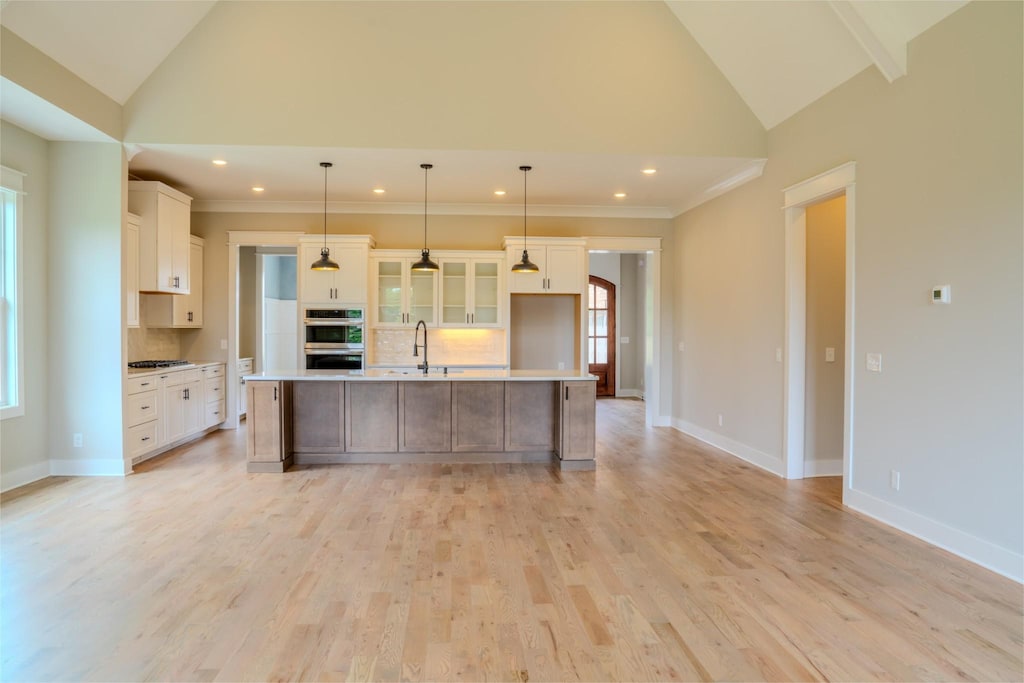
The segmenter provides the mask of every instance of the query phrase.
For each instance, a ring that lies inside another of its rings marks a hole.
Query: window
[[[24,399],[21,290],[21,267],[22,181],[25,174],[0,166],[0,419],[24,415]]]

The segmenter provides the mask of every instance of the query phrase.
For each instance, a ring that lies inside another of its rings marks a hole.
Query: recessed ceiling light
[[[212,163],[217,166],[223,166],[227,165],[227,161],[222,159],[213,159]]]
[[[385,189],[381,188],[373,188],[373,193],[380,195],[385,193]]]
[[[642,173],[646,175],[653,175],[657,173],[657,169],[653,168],[646,168],[642,170]]]
[[[494,193],[497,196],[505,196],[506,194],[506,190],[502,190],[498,189],[500,190],[495,190]]]
[[[260,193],[265,191],[265,187],[255,186],[251,188],[253,192]]]
[[[614,194],[614,198],[620,199],[625,198],[627,195],[623,192],[619,192]]]

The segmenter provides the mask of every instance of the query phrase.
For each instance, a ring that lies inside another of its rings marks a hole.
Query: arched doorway
[[[589,279],[588,296],[588,369],[590,373],[597,376],[597,396],[615,396],[615,285],[607,280],[591,275]]]

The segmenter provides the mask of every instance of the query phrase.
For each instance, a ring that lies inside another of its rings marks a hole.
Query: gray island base
[[[284,472],[294,464],[367,463],[557,463],[562,470],[594,470],[596,378],[586,373],[552,371],[467,371],[447,376],[397,371],[347,371],[303,370],[286,373],[267,372],[245,377],[248,403],[247,464],[248,472]]]

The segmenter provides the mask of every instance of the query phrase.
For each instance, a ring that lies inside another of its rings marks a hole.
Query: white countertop
[[[188,370],[216,365],[223,365],[224,361],[192,361],[186,364],[156,368],[127,368],[127,377],[138,377],[142,376],[167,374],[169,372]]]
[[[449,375],[443,375],[443,368],[431,368],[430,374],[425,376],[420,370],[377,369],[359,370],[271,370],[244,376],[246,380],[307,381],[311,380],[322,381],[439,381],[444,380],[475,381],[595,381],[598,377],[575,370],[512,370],[490,369],[449,369]]]

